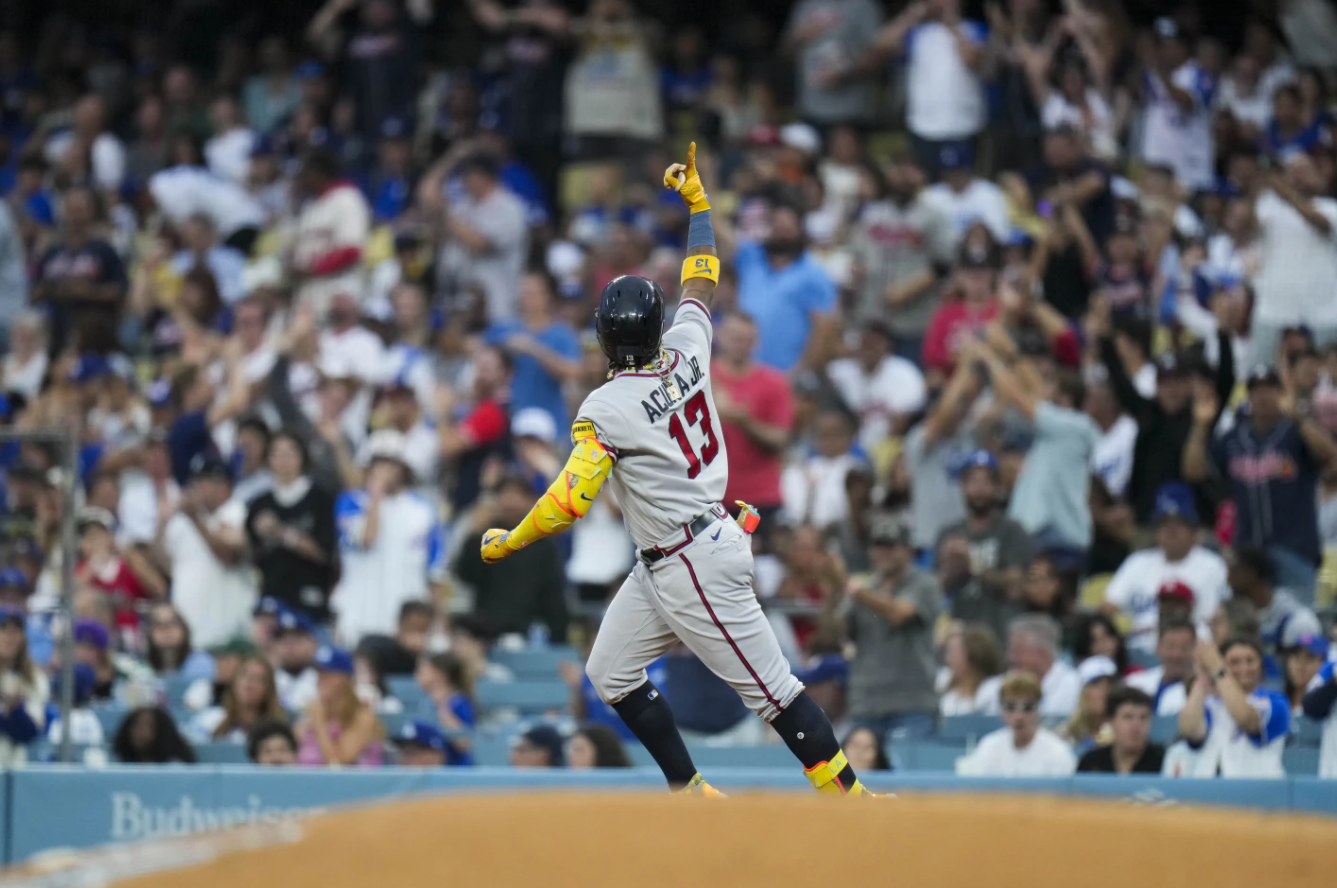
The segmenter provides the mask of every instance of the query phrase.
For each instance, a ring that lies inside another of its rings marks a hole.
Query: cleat
[[[676,794],[691,795],[698,795],[709,798],[727,798],[727,796],[707,783],[699,772],[698,772],[687,785],[680,790],[676,791]]]

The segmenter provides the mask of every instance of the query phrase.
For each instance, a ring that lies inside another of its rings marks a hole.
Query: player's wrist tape
[[[714,236],[710,210],[708,206],[701,212],[692,212],[689,218],[689,228],[687,245],[689,249],[704,246],[715,247],[716,243]]]
[[[720,263],[718,257],[705,255],[689,256],[683,261],[681,283],[685,284],[689,279],[707,279],[714,283],[718,283],[720,271]]]

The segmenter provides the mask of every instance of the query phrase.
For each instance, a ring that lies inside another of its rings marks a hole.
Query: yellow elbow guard
[[[684,260],[682,267],[681,283],[685,284],[688,280],[699,278],[707,279],[717,284],[719,279],[720,271],[720,263],[718,257],[705,255],[689,256]]]
[[[539,538],[561,532],[587,513],[609,475],[612,460],[607,450],[593,436],[578,439],[565,467],[520,525],[508,535],[507,543],[510,547],[518,549]]]

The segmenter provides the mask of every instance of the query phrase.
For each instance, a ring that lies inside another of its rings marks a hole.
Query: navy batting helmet
[[[611,366],[622,369],[644,366],[654,360],[658,355],[662,338],[665,299],[663,291],[656,282],[634,275],[624,275],[609,282],[602,291],[596,314],[596,332],[599,343]]]

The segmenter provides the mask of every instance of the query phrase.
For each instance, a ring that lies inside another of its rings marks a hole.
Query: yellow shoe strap
[[[844,752],[840,750],[830,761],[821,763],[810,769],[805,769],[805,774],[815,789],[819,792],[846,794],[850,788],[842,787],[836,777],[849,765]]]

